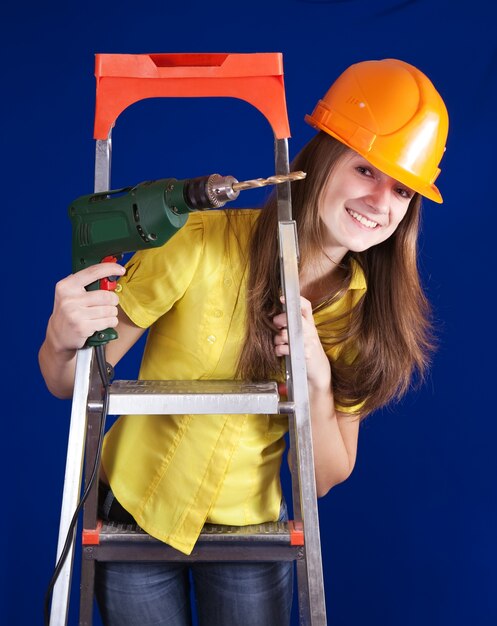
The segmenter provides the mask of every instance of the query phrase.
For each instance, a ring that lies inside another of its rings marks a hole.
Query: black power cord
[[[110,384],[113,373],[112,368],[106,363],[105,356],[105,347],[101,345],[95,347],[95,354],[100,377],[104,388],[102,412],[101,412],[98,442],[95,459],[87,486],[76,508],[70,523],[63,548],[46,591],[44,603],[44,620],[45,626],[49,626],[50,618],[50,601],[54,587],[69,553],[73,541],[79,514],[88,497],[97,477],[99,468],[102,448],[105,430],[106,418],[108,413],[109,401]]]

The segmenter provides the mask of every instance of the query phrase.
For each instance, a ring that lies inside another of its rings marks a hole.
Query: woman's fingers
[[[304,297],[300,297],[300,307],[305,356],[307,367],[307,375],[309,383],[315,387],[327,389],[331,383],[331,372],[329,362],[321,344],[314,321],[311,302]],[[287,313],[284,312],[277,315],[273,318],[273,323],[277,330],[273,337],[275,355],[279,357],[288,356],[290,352],[287,325]],[[281,300],[284,305],[285,301],[283,296]]]
[[[125,272],[125,268],[117,263],[100,263],[89,267],[70,275],[59,281],[56,285],[56,293],[60,294],[63,296],[70,295],[76,292],[81,292],[84,288],[97,281],[112,276],[122,276]]]
[[[54,308],[51,318],[51,326],[57,339],[57,347],[64,350],[71,349],[76,349],[83,346],[87,338],[95,332],[111,327],[116,327],[118,322],[118,310],[119,296],[112,291],[98,290],[87,291],[85,287],[103,278],[124,275],[125,269],[117,263],[102,263],[84,269],[61,280],[57,284],[55,290]]]
[[[286,328],[280,330],[280,332],[275,334],[274,337],[274,344],[276,345],[280,345],[288,343],[288,332]]]

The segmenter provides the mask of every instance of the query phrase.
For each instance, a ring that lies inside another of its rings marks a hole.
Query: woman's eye
[[[405,188],[397,188],[397,193],[403,198],[407,199],[411,199],[413,194],[412,193],[411,191]]]
[[[371,176],[373,175],[371,170],[369,168],[362,166],[357,166],[356,169],[360,174],[367,176]]]

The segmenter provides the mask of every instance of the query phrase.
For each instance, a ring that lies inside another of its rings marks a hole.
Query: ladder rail
[[[298,491],[297,502],[300,508],[294,516],[296,521],[302,521],[304,527],[306,559],[296,564],[302,571],[298,577],[299,605],[301,624],[309,624],[315,626],[326,624],[326,615],[320,539],[311,427],[305,359],[303,348],[300,300],[300,292],[298,288],[298,270],[296,258],[295,231],[293,222],[279,222],[280,242],[282,249],[282,269],[285,280],[284,294],[287,305],[287,326],[291,356],[289,360],[290,376],[289,394],[295,405],[294,411],[288,420],[291,432],[292,458],[292,471],[298,474],[297,480],[292,476],[292,484]]]
[[[78,505],[83,475],[86,436],[88,425],[87,400],[90,393],[90,383],[94,358],[93,348],[85,347],[77,351],[74,388],[71,411],[69,436],[66,459],[66,466],[60,519],[56,562],[58,562],[64,546],[72,517]],[[50,626],[63,626],[67,625],[77,525],[70,542],[68,555],[53,590],[50,614]],[[96,141],[95,156],[94,191],[101,192],[110,188],[110,179],[112,146],[111,133],[108,138]]]
[[[292,471],[298,473],[297,480],[292,475],[292,489],[295,520],[303,523],[304,529],[306,559],[297,561],[298,575],[299,608],[301,624],[320,626],[326,624],[326,611],[316,490],[310,409],[303,336],[298,265],[299,252],[296,225],[292,218],[290,182],[278,186],[277,193],[279,227],[278,234],[282,282],[287,318],[287,327],[290,357],[286,359],[288,397],[294,403],[294,410],[289,419]],[[286,140],[275,140],[276,174],[286,174],[289,170],[288,145]]]
[[[56,563],[60,559],[69,530],[70,523],[78,504],[83,472],[85,440],[87,425],[86,400],[88,396],[93,353],[92,348],[85,348],[78,351],[75,375],[75,381],[67,453],[62,503],[59,530]],[[53,589],[50,617],[50,626],[60,626],[67,623],[75,544],[76,527],[71,538],[69,552]]]

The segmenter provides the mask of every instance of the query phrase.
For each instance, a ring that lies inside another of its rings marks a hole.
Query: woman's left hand
[[[331,370],[328,358],[323,349],[314,322],[312,311],[312,306],[309,300],[301,296],[301,305],[302,323],[304,346],[304,352],[306,361],[308,382],[311,390],[320,390],[325,391],[331,389]],[[289,355],[289,351],[287,325],[287,315],[285,311],[273,317],[273,323],[278,330],[274,336],[275,355],[279,357]],[[280,301],[284,302],[283,296]]]

